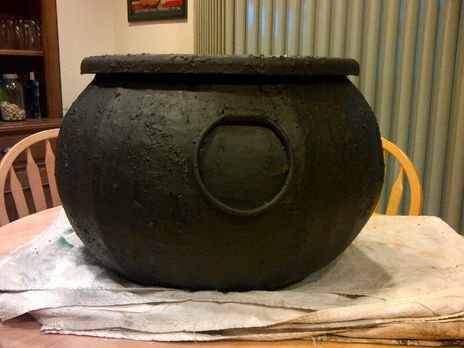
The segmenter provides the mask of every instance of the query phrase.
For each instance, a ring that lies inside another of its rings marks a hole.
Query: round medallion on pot
[[[58,141],[56,167],[57,182],[64,208],[76,232],[93,255],[105,266],[139,283],[189,289],[247,290],[254,289],[276,289],[300,280],[329,263],[347,247],[360,231],[373,211],[381,190],[384,170],[380,136],[375,118],[366,101],[345,75],[358,74],[358,64],[350,59],[298,57],[161,55],[94,56],[83,60],[82,73],[96,73],[95,78],[73,104],[63,122]]]

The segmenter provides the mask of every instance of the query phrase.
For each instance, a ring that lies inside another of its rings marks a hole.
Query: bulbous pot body
[[[384,172],[380,136],[375,118],[366,101],[345,75],[357,73],[357,63],[351,60],[314,58],[163,56],[140,55],[136,56],[108,56],[87,58],[82,65],[83,73],[96,73],[96,77],[73,104],[64,119],[58,140],[56,166],[57,183],[64,208],[76,232],[93,255],[107,267],[138,283],[196,290],[201,289],[235,290],[276,289],[300,280],[329,263],[351,243],[371,215],[381,190]]]

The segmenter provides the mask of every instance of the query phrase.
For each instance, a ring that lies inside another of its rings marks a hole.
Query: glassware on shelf
[[[34,50],[42,50],[42,39],[41,26],[38,20],[31,20],[31,25],[33,26],[33,30],[35,41],[33,47]]]
[[[0,49],[6,49],[6,36],[7,38],[6,24],[4,20],[2,19],[0,19]]]
[[[3,79],[4,81],[0,88],[0,104],[1,116],[2,120],[7,121],[20,121],[26,119],[26,115],[24,99],[24,91],[21,83],[19,82],[17,74],[4,74]]]
[[[24,20],[24,49],[29,50],[41,50],[41,42],[40,27],[37,21],[33,20]]]
[[[0,19],[0,49],[34,50],[42,50],[41,37],[41,27],[38,20],[24,19],[15,20],[11,19]]]
[[[15,49],[22,50],[26,49],[25,48],[25,29],[24,20],[20,19],[15,22]]]
[[[8,38],[7,25],[5,20],[1,19],[0,20],[0,49],[7,49],[8,47],[7,42]]]
[[[24,49],[29,50],[34,50],[35,48],[34,46],[36,38],[35,37],[34,28],[31,20],[24,20]]]
[[[27,114],[29,116],[37,119],[41,118],[40,95],[40,90],[39,81],[35,77],[35,72],[29,72],[29,79],[25,86],[25,94]]]
[[[11,19],[2,19],[0,22],[0,49],[14,49],[15,43],[15,24],[13,20]]]

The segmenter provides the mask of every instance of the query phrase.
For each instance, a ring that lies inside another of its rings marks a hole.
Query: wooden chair
[[[19,218],[29,215],[30,213],[23,190],[23,188],[14,169],[13,164],[20,154],[26,151],[26,172],[36,212],[47,209],[45,195],[39,169],[33,158],[30,146],[43,141],[45,142],[45,164],[52,204],[56,206],[61,204],[56,184],[55,175],[55,156],[52,150],[50,139],[58,137],[59,129],[49,129],[29,136],[15,144],[5,155],[0,163],[0,225],[4,225],[10,222],[7,211],[5,199],[5,189],[7,178],[9,175],[10,188]]]
[[[409,183],[411,193],[410,196],[410,206],[408,215],[421,215],[423,199],[420,180],[413,164],[406,154],[396,145],[388,140],[382,138],[383,153],[385,161],[389,153],[394,156],[401,166],[398,176],[392,186],[386,210],[386,215],[397,215],[403,194],[403,179],[405,173]]]

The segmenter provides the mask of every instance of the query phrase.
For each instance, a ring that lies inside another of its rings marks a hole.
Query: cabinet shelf
[[[46,129],[55,128],[60,128],[63,118],[46,118],[36,119],[28,118],[23,121],[6,121],[0,120],[0,137],[9,134],[16,134],[22,132],[34,132]]]
[[[0,56],[44,56],[43,51],[27,50],[18,50],[4,49],[0,49]]]

